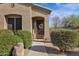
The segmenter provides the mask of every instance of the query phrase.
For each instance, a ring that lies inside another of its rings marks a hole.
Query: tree
[[[53,28],[57,28],[59,24],[60,20],[59,16],[55,16],[53,17],[52,18],[52,25],[55,27]]]
[[[64,20],[63,23],[65,28],[74,28],[72,29],[77,28],[79,27],[79,17],[75,16],[76,15],[72,15],[70,16],[62,19]]]

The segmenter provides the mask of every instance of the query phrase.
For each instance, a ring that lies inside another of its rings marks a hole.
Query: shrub
[[[61,51],[67,51],[65,50],[70,49],[76,47],[78,44],[78,40],[79,42],[78,37],[78,32],[73,30],[65,29],[62,29],[58,30],[52,30],[51,35],[51,39],[53,44],[59,47]]]
[[[11,55],[13,46],[20,42],[22,42],[22,41],[18,36],[14,35],[1,35],[0,38],[0,55],[3,56]]]
[[[13,35],[14,34],[11,30],[7,30],[3,29],[5,30],[0,30],[0,35]]]
[[[20,39],[23,39],[24,47],[25,48],[30,48],[32,44],[32,36],[31,32],[24,30],[25,31],[19,30],[16,32],[16,36],[17,35],[22,38]]]

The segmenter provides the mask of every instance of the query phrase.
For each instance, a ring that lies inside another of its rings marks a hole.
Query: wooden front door
[[[36,35],[37,33],[36,37],[39,39],[45,38],[44,37],[44,21],[42,20],[37,20],[37,31]]]
[[[44,20],[43,19],[41,20],[37,19],[33,19],[32,23],[33,27],[32,26],[33,32],[35,34],[33,34],[36,39],[43,39],[44,37]]]

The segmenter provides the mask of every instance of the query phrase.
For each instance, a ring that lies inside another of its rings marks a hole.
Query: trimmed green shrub
[[[22,42],[22,38],[21,40],[18,36],[14,35],[0,35],[0,56],[7,56],[11,55],[13,46],[17,44],[18,43]]]
[[[67,51],[65,50],[70,49],[78,46],[78,40],[79,42],[78,38],[78,34],[79,35],[77,31],[66,29],[58,29],[60,30],[55,29],[57,30],[52,30],[51,35],[51,40],[53,44],[59,47],[61,51]]]
[[[10,30],[3,29],[5,30],[0,30],[0,35],[13,35],[14,33]]]
[[[23,30],[19,30],[16,32],[16,36],[17,35],[22,38],[20,39],[23,39],[24,47],[25,48],[30,48],[32,44],[32,35],[30,31],[25,31],[27,30],[21,31]]]

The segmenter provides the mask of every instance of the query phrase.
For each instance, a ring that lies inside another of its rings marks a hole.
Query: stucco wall
[[[50,38],[49,33],[48,20],[48,13],[45,11],[39,8],[34,8],[28,5],[15,4],[13,8],[12,8],[10,3],[6,4],[0,4],[0,29],[7,29],[7,25],[5,15],[12,14],[17,14],[22,16],[22,30],[28,30],[32,32],[32,17],[38,17],[36,16],[44,17],[44,22],[45,20],[44,25],[45,27],[44,32],[45,30],[44,35],[45,35],[44,38],[49,39]]]
[[[30,10],[31,12],[30,8],[32,8],[28,6],[24,6],[19,4],[15,4],[13,8],[12,9],[11,4],[0,4],[0,29],[7,29],[7,26],[6,22],[5,15],[11,14],[15,14],[22,15],[22,30],[30,30],[31,32],[31,24],[30,19],[31,21],[30,13],[31,15]]]

